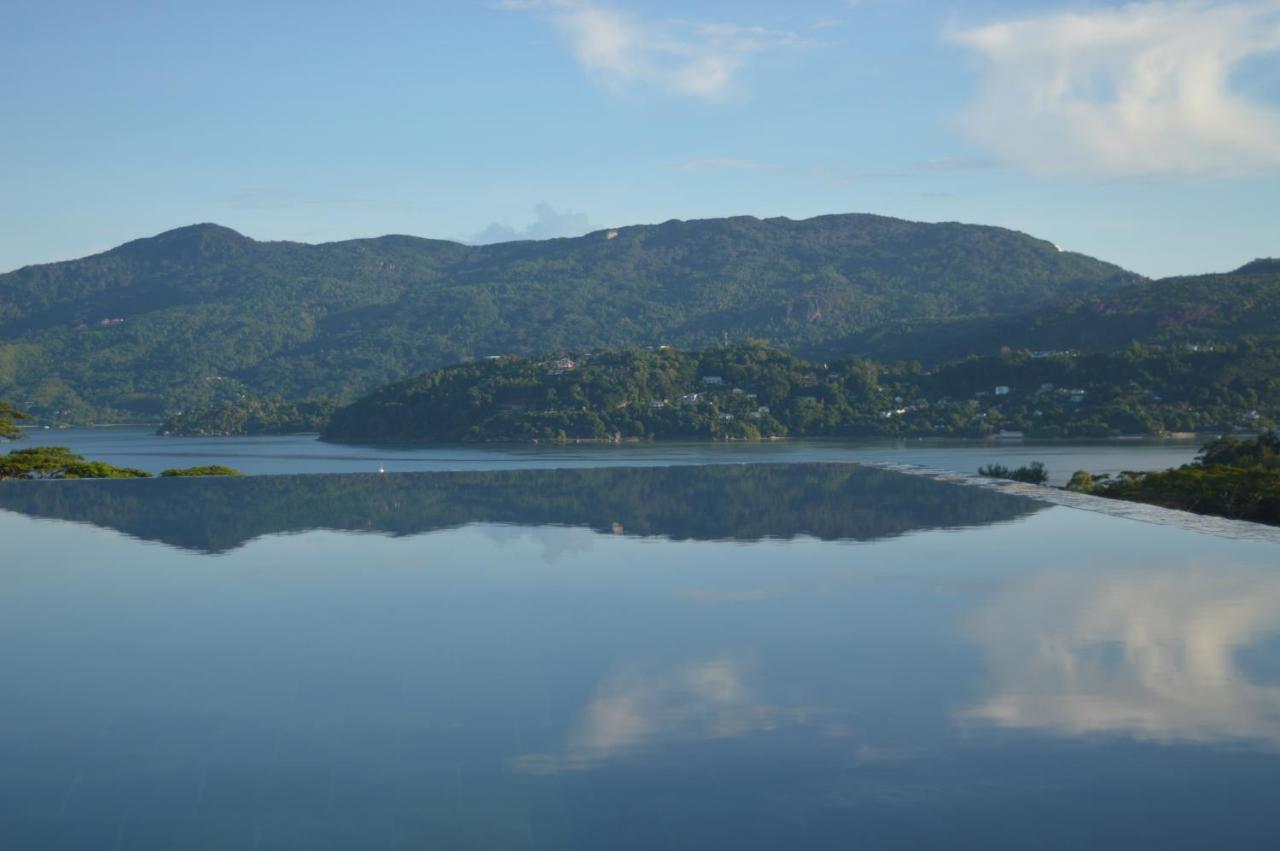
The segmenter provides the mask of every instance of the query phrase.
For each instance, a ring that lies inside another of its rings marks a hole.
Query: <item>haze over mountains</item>
[[[176,408],[240,395],[351,399],[385,382],[469,358],[581,348],[657,345],[701,346],[727,339],[758,338],[805,355],[943,359],[1010,345],[1035,348],[1124,346],[1131,338],[1155,341],[1274,332],[1280,313],[1280,272],[1275,261],[1259,261],[1233,274],[1153,282],[1115,266],[1007,229],[963,224],[923,224],[869,215],[832,215],[801,221],[740,217],[625,227],[574,238],[474,246],[398,235],[317,245],[257,241],[210,223],[180,228],[84,259],[22,268],[0,276],[0,396],[47,417],[75,421],[157,417]]]

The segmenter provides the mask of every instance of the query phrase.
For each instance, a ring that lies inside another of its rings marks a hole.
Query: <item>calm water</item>
[[[312,435],[224,438],[160,438],[147,428],[120,428],[29,431],[26,443],[65,445],[87,456],[156,473],[167,467],[222,463],[252,474],[375,472],[381,464],[389,473],[467,470],[757,462],[864,461],[909,463],[969,473],[993,461],[1015,467],[1035,459],[1045,462],[1055,484],[1064,484],[1075,470],[1086,469],[1096,473],[1169,468],[1191,461],[1201,442],[1136,440],[1080,442],[1012,441],[878,440],[829,442],[804,440],[758,443],[673,443],[609,445],[537,446],[353,447],[321,443]]]
[[[744,466],[117,482],[9,483],[0,488],[0,588],[0,847],[18,849],[133,849],[1274,848],[1280,820],[1280,549],[852,465]]]

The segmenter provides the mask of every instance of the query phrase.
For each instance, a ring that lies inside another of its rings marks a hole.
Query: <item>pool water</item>
[[[846,463],[185,480],[6,483],[0,490],[0,588],[0,848],[41,849],[1156,848],[1273,848],[1280,821],[1280,547],[1267,541],[1237,540]]]

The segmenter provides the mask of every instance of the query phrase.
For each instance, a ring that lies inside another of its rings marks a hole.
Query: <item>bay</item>
[[[1014,440],[871,440],[849,441],[794,440],[745,443],[686,443],[461,445],[416,447],[354,446],[322,443],[313,435],[226,437],[161,437],[144,427],[27,430],[24,445],[61,445],[89,457],[157,473],[166,468],[211,464],[226,464],[249,474],[334,473],[376,472],[380,467],[390,472],[409,472],[684,464],[855,461],[905,463],[967,473],[992,462],[1015,467],[1036,459],[1045,462],[1053,484],[1065,484],[1075,470],[1086,469],[1095,473],[1163,469],[1192,461],[1202,441],[1195,440],[1154,440],[1042,441]]]

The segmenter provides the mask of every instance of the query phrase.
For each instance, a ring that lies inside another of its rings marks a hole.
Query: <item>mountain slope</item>
[[[577,238],[477,246],[398,236],[315,245],[255,241],[213,224],[185,227],[80,260],[25,268],[0,277],[0,396],[44,414],[73,419],[108,416],[154,417],[167,410],[242,394],[350,398],[397,377],[487,354],[662,343],[689,346],[749,336],[805,351],[839,351],[847,340],[887,324],[910,323],[915,327],[1014,316],[1061,300],[1105,294],[1141,279],[1118,268],[1010,230],[961,224],[921,224],[867,215],[839,215],[799,221],[744,217],[627,227]]]
[[[958,320],[941,329],[936,326],[891,326],[856,335],[843,343],[851,350],[868,351],[889,359],[909,357],[937,363],[974,354],[993,354],[1003,347],[1048,350],[1070,349],[1108,351],[1122,348],[1134,341],[1156,345],[1233,342],[1245,337],[1280,336],[1280,260],[1256,260],[1230,273],[1160,279],[1117,288],[1037,308],[1021,315]]]

